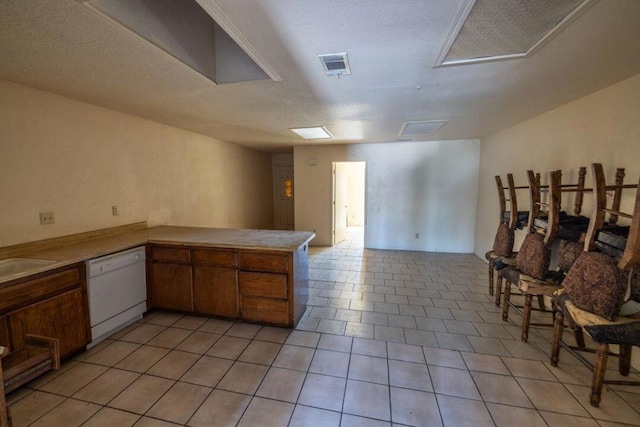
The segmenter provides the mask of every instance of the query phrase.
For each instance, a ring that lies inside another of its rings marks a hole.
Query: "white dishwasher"
[[[144,246],[86,261],[87,282],[92,340],[90,347],[107,338],[111,334],[141,318],[146,309],[146,283],[145,248]]]

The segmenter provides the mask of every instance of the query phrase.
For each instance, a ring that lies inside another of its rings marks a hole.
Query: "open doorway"
[[[366,162],[333,162],[333,191],[332,206],[333,210],[332,227],[333,244],[353,248],[364,248],[365,208],[365,176]]]

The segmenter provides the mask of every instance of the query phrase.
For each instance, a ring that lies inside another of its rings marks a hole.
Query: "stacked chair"
[[[623,173],[618,169],[615,185],[606,186],[602,165],[594,164],[593,210],[583,251],[563,281],[563,289],[558,291],[553,298],[555,322],[550,364],[558,367],[560,348],[565,348],[591,369],[593,373],[590,398],[591,406],[599,407],[603,384],[640,385],[639,381],[615,381],[605,380],[605,374],[610,345],[619,345],[619,372],[623,377],[630,373],[631,347],[640,345],[640,313],[620,315],[625,299],[640,302],[640,276],[637,272],[640,261],[640,192],[637,185],[622,185]],[[635,187],[636,195],[632,213],[620,212],[621,190]],[[565,322],[576,331],[576,346],[572,346],[562,340]],[[582,332],[587,331],[593,341],[595,348],[587,348]],[[619,217],[630,219],[630,227],[618,227],[616,223]],[[614,191],[611,209],[607,207],[607,191]],[[595,360],[593,364],[584,356],[584,352],[595,353]],[[604,220],[607,214],[611,215],[607,224]]]
[[[497,289],[494,293],[495,284],[494,273],[509,265],[515,263],[513,249],[515,237],[515,230],[524,226],[528,221],[529,211],[518,211],[518,207],[516,190],[521,189],[527,189],[527,186],[515,186],[512,174],[507,174],[508,187],[504,187],[500,176],[495,176],[499,199],[500,209],[499,224],[494,241],[493,248],[485,254],[488,264],[489,292],[490,296],[495,294],[495,303],[499,306],[502,286],[502,276],[498,275]],[[508,192],[508,200],[504,192]],[[509,202],[509,208],[507,211],[507,202]]]
[[[499,274],[506,282],[503,298],[502,313],[503,320],[508,320],[509,308],[522,309],[523,322],[521,339],[527,343],[530,326],[553,326],[553,322],[549,323],[531,323],[532,301],[536,297],[540,311],[547,311],[551,314],[554,313],[545,306],[545,297],[549,298],[558,290],[562,288],[561,283],[564,276],[577,256],[575,242],[561,241],[559,255],[562,269],[549,271],[552,248],[559,234],[576,241],[586,232],[589,224],[583,217],[566,215],[561,213],[561,202],[562,192],[577,192],[574,212],[580,213],[582,202],[582,194],[590,191],[584,188],[584,178],[586,169],[581,168],[578,183],[561,185],[562,173],[556,170],[549,174],[550,182],[549,186],[539,186],[532,171],[528,171],[530,195],[529,233],[524,240],[516,257],[515,264],[502,269]],[[517,287],[524,298],[523,306],[517,306],[511,300],[511,286]],[[547,204],[541,202],[540,193],[544,191],[548,192]]]

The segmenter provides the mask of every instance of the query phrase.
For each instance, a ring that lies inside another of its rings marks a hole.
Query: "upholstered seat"
[[[633,214],[626,214],[614,209],[607,208],[606,197],[607,190],[616,189],[613,202],[619,204],[619,191],[623,188],[638,188],[640,184],[632,186],[619,184],[606,187],[602,165],[594,163],[594,209],[585,244],[585,249],[568,273],[563,283],[564,290],[557,292],[553,299],[555,314],[554,334],[551,355],[551,365],[558,366],[560,347],[566,348],[593,370],[590,399],[591,406],[600,406],[602,388],[605,383],[640,385],[640,381],[605,381],[606,368],[610,345],[615,344],[619,346],[619,373],[625,377],[630,373],[631,347],[640,345],[640,315],[619,316],[626,300],[640,300],[640,281],[637,270],[640,265],[640,191],[636,190]],[[619,258],[595,251],[598,247],[596,243],[596,236],[605,226],[605,217],[607,213],[616,217],[621,216],[632,219],[626,246]],[[577,340],[577,346],[570,346],[562,340],[565,320],[577,331],[586,331],[594,341],[595,349],[587,349],[583,340]],[[595,352],[596,356],[593,365],[577,353],[584,351]]]

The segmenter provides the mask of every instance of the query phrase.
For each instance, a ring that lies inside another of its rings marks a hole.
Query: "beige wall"
[[[526,169],[543,172],[543,181],[548,181],[548,172],[555,169],[563,170],[563,182],[575,182],[577,167],[588,166],[587,182],[589,187],[591,171],[590,164],[596,162],[602,163],[608,180],[612,180],[617,166],[626,168],[626,183],[637,183],[640,172],[640,75],[631,78],[483,139],[481,145],[481,154],[475,241],[475,253],[480,257],[491,247],[498,221],[498,207],[494,176],[514,173],[517,185],[526,183]],[[523,208],[528,209],[528,194],[523,192],[518,199],[523,201]],[[585,195],[585,215],[590,217],[590,197]],[[635,194],[627,192],[626,202],[627,206]],[[565,198],[563,202],[565,206],[570,206],[571,199]]]
[[[271,160],[269,155],[186,131],[0,80],[0,207],[0,246],[9,245],[146,220],[151,225],[163,224],[197,226],[271,228],[272,220]],[[56,224],[39,225],[39,212],[54,211]],[[119,205],[120,216],[112,216],[111,205]]]
[[[294,209],[295,221],[295,229],[299,231],[313,231],[317,234],[310,244],[317,246],[332,246],[332,209],[331,205],[332,197],[332,161],[348,161],[348,147],[340,144],[331,146],[312,146],[308,147],[300,146],[294,147],[294,169],[295,201]],[[317,165],[309,165],[310,159],[315,159]]]

